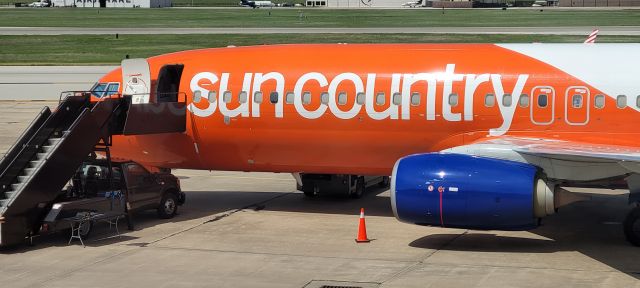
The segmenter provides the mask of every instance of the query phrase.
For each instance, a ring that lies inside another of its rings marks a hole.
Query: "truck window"
[[[148,179],[149,172],[143,167],[137,164],[129,164],[126,166],[129,185],[131,186],[135,186],[144,185],[146,180]]]

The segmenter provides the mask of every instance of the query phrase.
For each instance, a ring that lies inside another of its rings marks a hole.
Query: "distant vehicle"
[[[538,1],[534,1],[534,4],[533,2],[532,7],[539,7],[548,6],[547,1],[545,0],[536,0]]]
[[[40,0],[42,1],[34,2],[31,3],[27,6],[32,7],[40,8],[45,7],[49,7],[51,6],[51,2],[48,0]]]
[[[408,7],[413,8],[422,6],[422,0],[419,0],[415,1],[411,1],[401,4],[402,7]]]
[[[240,6],[256,8],[265,7],[273,7],[277,6],[276,4],[270,1],[255,1],[245,0],[241,0],[240,5]]]

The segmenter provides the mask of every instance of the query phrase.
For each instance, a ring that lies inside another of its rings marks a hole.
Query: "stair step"
[[[37,153],[36,158],[39,159],[45,159],[48,154],[49,153]]]
[[[11,184],[11,189],[14,191],[19,191],[19,190],[23,185],[23,183],[13,183],[15,184]]]
[[[47,153],[51,151],[54,147],[53,145],[50,145],[46,146],[42,146],[42,148],[43,152]]]
[[[33,174],[36,170],[36,168],[26,168],[22,171],[24,172],[24,176],[29,176]]]
[[[27,181],[30,177],[31,176],[18,176],[18,181],[21,183],[23,183]]]
[[[49,144],[52,146],[56,144],[62,140],[62,138],[51,138],[49,139],[48,140]]]
[[[17,192],[5,192],[4,195],[5,193],[5,197],[7,200],[12,198]]]
[[[34,160],[36,161],[30,161],[29,164],[30,168],[34,168],[41,164],[43,162],[39,160]]]
[[[2,199],[4,200],[0,200],[0,207],[6,207],[7,203],[8,205],[9,200],[7,199]]]

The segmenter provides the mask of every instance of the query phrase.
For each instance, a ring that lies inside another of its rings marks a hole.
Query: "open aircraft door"
[[[590,92],[588,88],[583,86],[572,86],[567,88],[565,95],[565,118],[566,122],[570,125],[583,125],[587,124],[589,120],[590,98]]]
[[[146,59],[126,59],[121,62],[123,82],[124,83],[123,94],[132,96],[132,104],[138,104],[149,103],[151,88],[151,81],[149,65]]]

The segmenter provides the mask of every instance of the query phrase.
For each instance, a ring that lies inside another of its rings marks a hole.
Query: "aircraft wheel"
[[[383,175],[382,180],[379,184],[381,188],[382,187],[385,188],[385,187],[389,187],[390,183],[390,177],[388,176],[384,176]]]
[[[365,185],[364,176],[363,178],[362,176],[358,178],[356,186],[356,189],[354,193],[350,195],[352,198],[356,198],[356,199],[360,198],[364,195],[365,191]]]
[[[315,197],[316,195],[315,191],[314,191],[315,186],[311,184],[307,184],[302,186],[302,190],[305,196],[308,197]]]
[[[628,213],[623,223],[624,233],[628,241],[635,246],[640,246],[640,207],[635,207]]]

